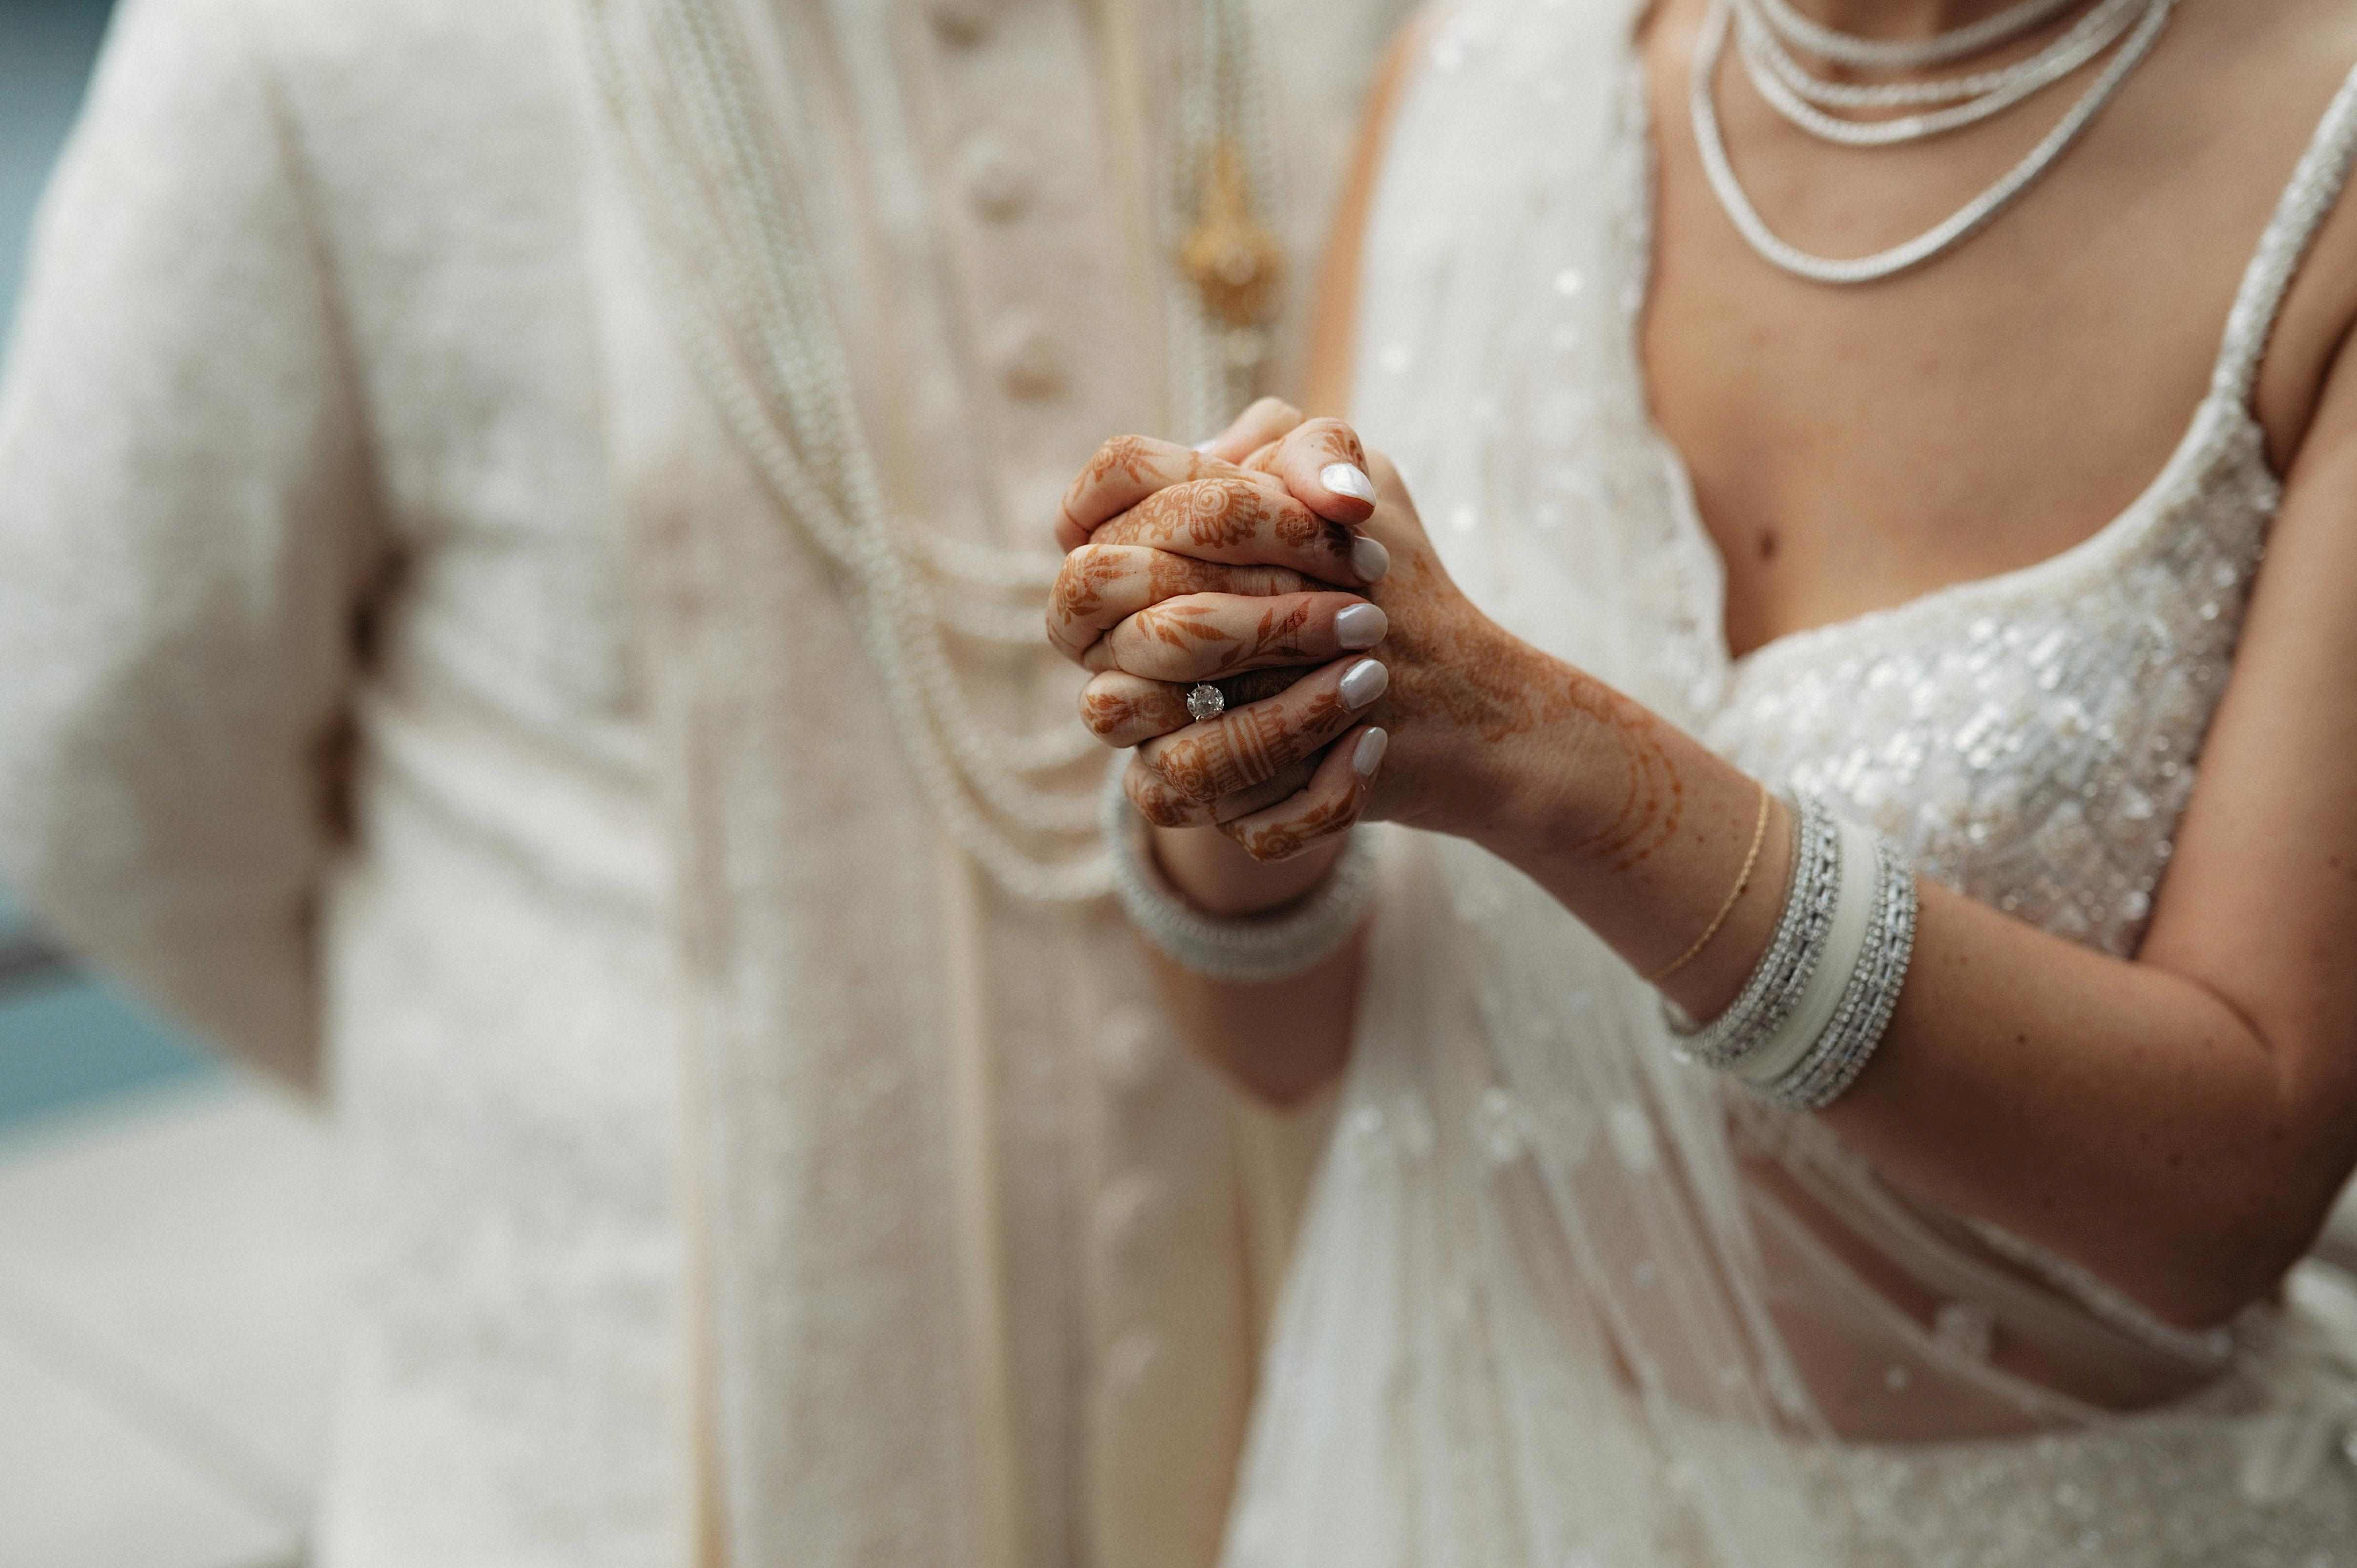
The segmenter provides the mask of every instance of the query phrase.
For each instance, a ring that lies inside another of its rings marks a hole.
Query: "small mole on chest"
[[[1778,536],[1772,530],[1763,530],[1759,535],[1756,547],[1758,558],[1764,563],[1774,561],[1779,552],[1780,542]]]

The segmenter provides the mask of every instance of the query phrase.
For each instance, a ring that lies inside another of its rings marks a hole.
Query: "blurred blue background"
[[[51,1113],[214,1070],[207,1056],[129,999],[73,970],[33,929],[15,899],[0,887],[0,1138]],[[32,218],[42,187],[75,115],[110,8],[109,0],[0,0],[0,322],[12,319]]]

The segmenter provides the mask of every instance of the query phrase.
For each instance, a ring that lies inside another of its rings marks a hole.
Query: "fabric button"
[[[1006,144],[995,136],[975,136],[960,157],[961,174],[967,199],[977,215],[991,222],[1005,223],[1017,219],[1030,207],[1035,187],[1028,168]]]
[[[1107,1351],[1101,1376],[1103,1391],[1115,1399],[1136,1392],[1162,1358],[1162,1347],[1154,1333],[1143,1328],[1133,1328],[1122,1334]]]
[[[929,0],[927,10],[930,20],[937,34],[946,41],[969,47],[978,42],[989,32],[995,8],[990,0]]]
[[[1108,1016],[1095,1045],[1099,1069],[1110,1086],[1118,1091],[1134,1092],[1147,1085],[1169,1053],[1156,1018],[1143,1008],[1123,1006]]]
[[[1135,1251],[1159,1211],[1168,1207],[1166,1184],[1151,1176],[1133,1175],[1115,1181],[1100,1197],[1095,1207],[1094,1225],[1098,1245],[1110,1257],[1119,1260]]]
[[[1064,355],[1059,345],[1044,329],[1026,323],[1009,327],[1000,334],[996,360],[1003,386],[1014,397],[1027,401],[1041,401],[1061,392],[1066,383]]]

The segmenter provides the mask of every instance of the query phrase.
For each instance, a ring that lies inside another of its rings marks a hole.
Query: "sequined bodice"
[[[2048,930],[2126,956],[2140,940],[2193,779],[2200,746],[2229,672],[2249,586],[2279,494],[2257,429],[2237,403],[2212,397],[2166,473],[2132,509],[2078,548],[2020,572],[1961,585],[1898,607],[1777,640],[1735,666],[1703,732],[1717,748],[1762,777],[1816,789],[1909,846],[1924,872]]]

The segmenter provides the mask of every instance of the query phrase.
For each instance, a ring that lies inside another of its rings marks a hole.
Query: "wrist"
[[[1529,721],[1488,751],[1481,794],[1486,802],[1485,822],[1474,836],[1488,849],[1526,868],[1538,860],[1572,872],[1643,862],[1684,817],[1685,784],[1671,754],[1683,739],[1640,703],[1567,663],[1541,654],[1530,674]]]
[[[1151,828],[1150,842],[1154,862],[1170,886],[1203,913],[1226,918],[1258,914],[1295,902],[1326,881],[1346,847],[1348,835],[1338,835],[1279,864],[1262,864],[1215,828]]]

